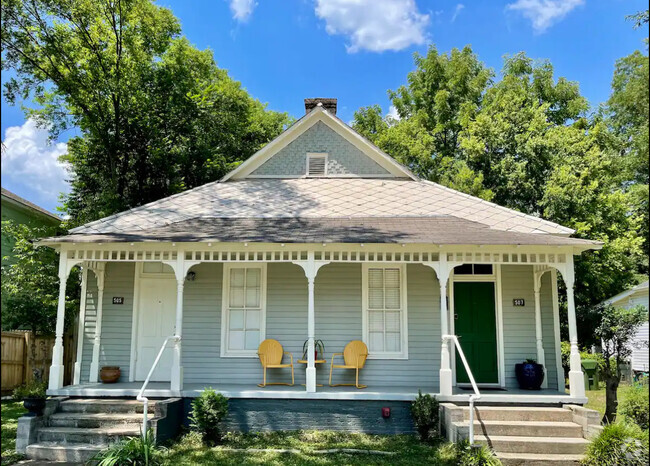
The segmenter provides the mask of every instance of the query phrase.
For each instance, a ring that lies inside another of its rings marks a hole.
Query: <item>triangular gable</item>
[[[332,115],[322,107],[316,107],[275,139],[225,176],[221,181],[238,180],[250,177],[258,177],[266,175],[254,175],[255,172],[277,154],[284,156],[282,151],[307,132],[322,131],[330,131],[353,147],[359,157],[366,157],[370,160],[364,161],[363,165],[374,165],[378,167],[375,176],[418,179],[413,173],[371,143],[340,120]],[[283,177],[279,175],[275,177]]]

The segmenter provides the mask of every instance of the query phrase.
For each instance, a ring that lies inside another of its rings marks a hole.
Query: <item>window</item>
[[[266,271],[265,264],[244,267],[235,265],[224,264],[224,272],[221,357],[256,357],[259,344],[265,339],[265,315]]]
[[[492,264],[462,264],[464,265],[457,266],[454,270],[454,275],[493,275],[494,273]]]
[[[364,340],[369,349],[369,358],[402,359],[408,358],[406,287],[405,265],[398,265],[380,266],[364,264],[363,275],[364,290],[363,317],[363,328]]]
[[[328,155],[325,153],[307,153],[307,171],[306,175],[309,177],[321,177],[327,175],[327,163]]]

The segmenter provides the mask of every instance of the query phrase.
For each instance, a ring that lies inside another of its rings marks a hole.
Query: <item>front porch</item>
[[[204,389],[209,387],[229,398],[242,399],[276,399],[319,400],[411,401],[418,395],[418,390],[408,386],[370,387],[360,390],[350,387],[331,387],[326,385],[319,388],[317,392],[306,392],[303,385],[285,386],[268,386],[262,389],[254,385],[234,384],[214,384],[186,383],[180,393],[170,389],[169,383],[153,382],[148,385],[145,395],[151,398],[161,398],[174,397],[193,398],[199,396]],[[544,389],[537,391],[523,390],[516,388],[493,390],[482,390],[480,404],[489,405],[508,405],[519,404],[539,406],[546,405],[581,404],[588,402],[586,398],[576,398],[555,389]],[[48,391],[49,395],[60,396],[102,398],[120,397],[136,397],[142,386],[142,382],[119,382],[114,384],[91,383],[74,385]],[[451,402],[459,404],[467,403],[472,392],[455,386],[452,395],[442,395],[432,388],[423,387],[422,392],[434,395],[440,402]]]

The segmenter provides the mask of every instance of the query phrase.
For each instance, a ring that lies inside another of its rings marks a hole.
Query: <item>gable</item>
[[[388,171],[324,123],[319,121],[312,126],[265,162],[248,176],[249,178],[262,177],[297,177],[306,175],[307,165],[307,155],[312,153],[327,154],[326,172],[328,177],[347,176],[372,177],[393,177]]]
[[[327,154],[328,161],[327,168],[331,170],[327,177],[334,178],[397,178],[419,180],[414,174],[336,117],[331,114],[321,106],[317,106],[280,135],[222,178],[221,182],[250,178],[297,178],[306,177],[307,154]]]

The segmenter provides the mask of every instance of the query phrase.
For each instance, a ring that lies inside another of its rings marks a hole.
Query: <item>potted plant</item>
[[[516,364],[515,369],[516,377],[520,388],[530,390],[540,390],[544,377],[544,369],[543,365],[539,364],[533,359],[527,359],[522,363]]]
[[[314,354],[314,359],[317,360],[319,359],[318,356],[320,352],[321,357],[324,357],[325,347],[323,341],[317,338],[314,342],[315,353]],[[303,353],[302,360],[308,360],[307,353],[309,340],[305,340],[303,347]]]
[[[121,372],[119,366],[103,366],[100,371],[99,375],[102,383],[114,383],[118,381],[121,375]]]
[[[29,412],[28,416],[41,416],[46,404],[46,387],[45,383],[36,380],[32,380],[16,388],[13,393],[13,398],[17,401],[22,401],[25,408]]]

